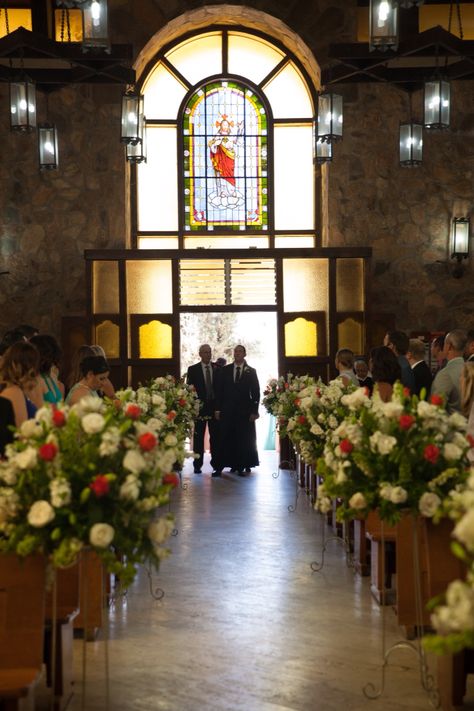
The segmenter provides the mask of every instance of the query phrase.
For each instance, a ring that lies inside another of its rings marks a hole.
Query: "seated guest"
[[[446,365],[447,361],[444,354],[445,340],[446,335],[442,335],[433,339],[431,343],[431,354],[432,368],[433,374],[440,370]]]
[[[335,358],[335,365],[338,372],[338,376],[342,381],[346,385],[352,384],[359,387],[359,383],[353,369],[354,365],[354,355],[353,351],[347,348],[342,348],[337,351]]]
[[[80,367],[81,362],[85,357],[97,355],[89,345],[84,344],[79,346],[71,358],[70,369],[66,382],[67,390],[68,392],[82,377],[82,373]]]
[[[29,342],[36,346],[40,355],[40,369],[39,383],[42,401],[54,404],[63,400],[64,396],[64,385],[58,381],[57,374],[62,353],[59,345],[55,338],[50,335],[45,334],[33,336]]]
[[[462,411],[465,416],[468,417],[468,428],[467,433],[474,438],[474,361],[469,361],[464,364],[461,376],[461,401]],[[474,450],[472,447],[467,454],[472,464],[474,465]]]
[[[409,339],[405,332],[394,330],[387,332],[384,338],[384,345],[390,348],[395,354],[401,368],[401,381],[403,385],[413,392],[415,385],[414,375],[406,357],[407,349],[408,351]]]
[[[354,362],[354,368],[357,379],[360,387],[366,387],[369,392],[369,397],[372,393],[374,384],[373,379],[369,374],[368,365],[364,359],[359,359]]]
[[[16,329],[22,333],[25,340],[29,340],[34,336],[38,335],[39,334],[39,330],[35,327],[28,324],[22,324],[16,327]]]
[[[15,343],[25,341],[22,331],[17,329],[13,329],[6,332],[3,337],[0,343],[0,355],[3,355],[9,347]]]
[[[437,394],[443,396],[448,413],[457,412],[461,412],[461,373],[463,369],[464,361],[463,355],[466,343],[466,332],[460,329],[456,329],[446,334],[444,353],[447,360],[446,366],[436,373],[435,377],[432,384],[431,394]]]
[[[5,446],[13,441],[13,432],[11,428],[15,426],[15,417],[12,403],[10,400],[0,396],[0,457],[4,456]]]
[[[464,354],[465,360],[469,362],[474,362],[474,330],[467,330],[467,340],[465,349]]]
[[[371,349],[369,365],[377,392],[383,402],[388,402],[391,398],[393,390],[393,385],[396,381],[401,379],[401,368],[397,358],[393,351],[389,348],[384,346]]]
[[[409,339],[409,349],[407,353],[407,359],[412,369],[415,380],[414,394],[419,396],[422,389],[424,388],[425,392],[425,399],[429,398],[433,377],[429,368],[424,359],[425,353],[425,345],[423,341],[419,339]]]
[[[99,397],[98,391],[102,389],[103,383],[107,381],[109,374],[109,366],[106,360],[101,356],[87,356],[81,362],[80,366],[82,377],[71,389],[66,398],[66,404],[70,405],[74,405],[82,398],[88,396]]]
[[[18,428],[24,421],[33,417],[37,409],[31,400],[29,396],[37,381],[39,365],[39,353],[35,346],[25,341],[20,341],[12,345],[3,355],[0,366],[0,381],[2,385],[1,396],[10,401],[13,407],[15,424]]]
[[[102,397],[107,397],[111,399],[115,399],[115,389],[112,383],[108,377],[107,380],[103,380],[99,395]],[[89,347],[92,349],[94,355],[99,355],[106,359],[106,355],[104,349],[99,345],[93,344]]]

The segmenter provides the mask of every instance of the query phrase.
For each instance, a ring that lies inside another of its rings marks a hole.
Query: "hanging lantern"
[[[452,251],[451,258],[455,258],[459,261],[466,259],[469,255],[469,245],[470,223],[470,218],[454,218],[452,225]]]
[[[142,140],[136,144],[128,143],[126,145],[126,160],[131,163],[139,164],[147,161],[146,127],[146,121],[145,117],[142,117],[142,122],[143,124],[141,132],[142,136]]]
[[[424,124],[426,128],[433,129],[445,129],[449,128],[450,122],[450,82],[444,79],[439,78],[437,79],[425,82],[424,87]]]
[[[343,96],[328,92],[326,93],[321,93],[318,98],[318,125],[317,136],[318,140],[329,142],[336,141],[342,139],[343,125]]]
[[[411,122],[410,123],[400,124],[400,165],[404,167],[419,166],[422,162],[423,134],[423,127],[421,123]]]
[[[396,1],[392,0],[370,0],[369,19],[369,50],[379,49],[384,51],[388,49],[396,50],[398,47],[398,9]]]
[[[10,82],[10,123],[12,131],[31,132],[36,128],[36,96],[35,85],[27,79]]]
[[[57,169],[58,165],[58,139],[56,126],[53,124],[44,123],[38,125],[39,166],[41,170]]]
[[[83,10],[83,35],[82,46],[84,50],[97,49],[110,49],[110,45],[108,29],[108,11],[107,0],[91,0],[90,4],[85,6]]]
[[[315,159],[317,164],[321,164],[332,161],[332,143],[328,142],[318,138],[316,142],[316,150]]]
[[[130,91],[125,93],[122,97],[121,130],[121,142],[128,144],[136,145],[142,141],[143,130],[144,126],[144,115],[143,117],[144,106],[143,95],[134,91]]]
[[[398,0],[398,3],[399,7],[407,9],[413,7],[418,7],[424,4],[424,0]]]

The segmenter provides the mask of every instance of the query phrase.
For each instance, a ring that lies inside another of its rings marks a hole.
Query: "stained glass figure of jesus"
[[[236,148],[242,144],[243,122],[239,122],[236,134],[232,134],[233,122],[223,113],[221,121],[216,120],[217,133],[209,141],[210,159],[215,172],[216,182],[216,190],[211,192],[207,198],[213,207],[222,209],[238,207],[244,203],[244,195],[236,188],[235,171]]]

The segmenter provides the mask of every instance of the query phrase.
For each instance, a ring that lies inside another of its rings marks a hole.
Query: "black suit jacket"
[[[433,378],[432,374],[428,366],[425,361],[422,361],[413,368],[413,373],[415,380],[415,386],[414,393],[418,395],[420,394],[422,388],[426,388],[426,397],[429,398]]]
[[[15,425],[14,412],[11,401],[6,398],[0,396],[0,455],[3,455],[6,444],[7,444],[13,441],[13,433],[9,428],[10,425]]]
[[[201,362],[199,362],[189,367],[187,373],[187,383],[194,386],[198,397],[200,401],[200,414],[206,416],[213,415],[215,407],[214,399],[208,400],[207,397],[204,375]],[[217,370],[210,362],[211,373],[212,372],[213,389],[215,392],[216,380],[216,374]]]
[[[260,398],[260,388],[256,370],[244,363],[240,379],[236,384],[234,381],[234,363],[219,369],[215,387],[216,395],[216,410],[220,411],[224,417],[230,414],[240,415],[247,418],[252,414],[258,414],[258,410]]]

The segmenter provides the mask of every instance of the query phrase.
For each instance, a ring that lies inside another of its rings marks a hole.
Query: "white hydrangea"
[[[164,424],[163,420],[161,420],[155,417],[151,417],[153,418],[148,419],[146,424],[148,429],[152,430],[155,432],[159,432],[163,428]]]
[[[396,438],[392,436],[384,434],[378,430],[377,432],[370,436],[370,447],[373,452],[377,452],[383,455],[388,455],[393,449],[397,443]]]
[[[440,497],[436,494],[432,492],[424,492],[420,498],[418,507],[420,512],[422,516],[428,517],[432,517],[435,513],[439,507],[441,503]]]
[[[99,413],[90,413],[83,416],[81,420],[81,425],[84,431],[88,434],[93,434],[101,432],[104,428],[105,424],[105,420],[103,416]]]
[[[357,410],[364,406],[370,405],[370,401],[366,393],[365,388],[357,388],[354,392],[342,396],[341,401],[343,405],[347,406],[351,410]]]
[[[11,519],[16,513],[18,509],[19,498],[14,489],[8,487],[0,488],[0,527]]]
[[[403,412],[404,409],[402,404],[398,401],[390,401],[388,402],[383,402],[380,406],[380,410],[385,417],[392,419],[399,418]]]
[[[2,480],[8,485],[13,487],[16,483],[18,478],[17,473],[17,469],[11,462],[0,464],[0,480]]]
[[[138,474],[146,468],[146,462],[144,458],[140,452],[131,449],[127,451],[125,455],[123,460],[123,464],[124,468],[135,474]]]
[[[449,584],[446,593],[446,604],[437,608],[431,617],[431,622],[438,633],[443,634],[454,632],[470,631],[474,629],[474,590],[471,584],[459,580],[455,580]]]
[[[103,433],[99,447],[99,452],[102,457],[109,456],[114,454],[118,451],[120,443],[120,430],[116,427],[111,427]]]
[[[395,504],[403,503],[407,500],[408,496],[407,490],[400,486],[396,486],[392,488],[390,495],[390,501]]]
[[[66,479],[62,478],[56,478],[51,481],[49,485],[51,503],[53,507],[57,508],[68,505],[71,501],[71,487],[69,482]]]
[[[137,500],[139,496],[141,483],[135,475],[131,474],[126,476],[125,482],[122,483],[119,493],[119,497],[124,500],[135,501]]]

